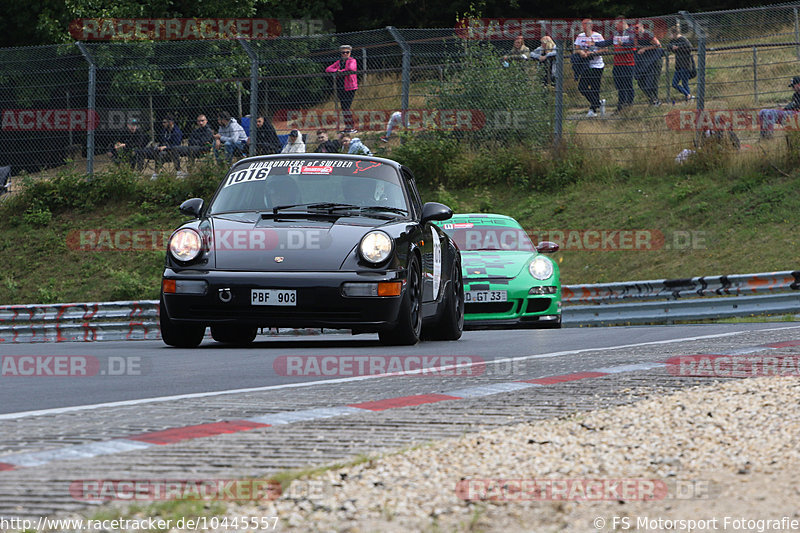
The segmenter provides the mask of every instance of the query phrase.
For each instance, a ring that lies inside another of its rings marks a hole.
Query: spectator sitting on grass
[[[139,129],[139,121],[135,118],[130,118],[127,123],[126,129],[118,133],[115,140],[111,145],[108,152],[115,164],[128,163],[132,169],[142,170],[144,159],[143,151],[148,143],[147,135]]]
[[[342,138],[342,145],[344,153],[361,155],[372,156],[372,153],[368,147],[361,142],[360,138],[355,137],[353,138],[346,134]]]
[[[293,153],[305,153],[306,151],[305,143],[303,141],[301,133],[295,129],[290,132],[288,137],[288,141],[281,151],[282,154]]]
[[[218,133],[214,135],[215,140],[214,147],[215,156],[219,162],[220,156],[220,148],[224,146],[227,162],[231,161],[235,153],[245,153],[246,147],[247,135],[244,130],[232,116],[227,111],[219,111],[217,119],[220,127]]]
[[[188,146],[176,146],[171,149],[173,153],[179,176],[186,174],[180,170],[180,157],[188,157],[192,164],[196,158],[206,152],[210,151],[214,141],[214,133],[208,125],[208,121],[206,115],[200,114],[196,120],[196,127],[190,134],[188,140]]]
[[[782,124],[792,115],[800,110],[800,76],[794,76],[788,86],[794,89],[794,93],[791,102],[782,109],[763,109],[758,112],[758,120],[760,127],[760,134],[762,138],[768,138],[772,136],[775,124],[778,123]]]
[[[327,133],[324,129],[320,129],[316,131],[317,140],[319,143],[316,148],[315,152],[322,153],[338,153],[341,148],[341,143],[337,140],[330,140]]]

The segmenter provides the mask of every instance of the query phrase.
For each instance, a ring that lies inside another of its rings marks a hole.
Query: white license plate
[[[507,291],[465,291],[465,303],[502,302],[507,301]]]
[[[251,305],[266,306],[296,306],[296,290],[274,289],[251,289]]]

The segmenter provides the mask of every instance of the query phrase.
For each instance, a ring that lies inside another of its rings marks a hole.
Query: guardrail
[[[780,315],[800,313],[800,286],[800,271],[778,272],[665,280],[657,280],[562,286],[562,299],[565,304],[562,323],[569,326],[661,323],[759,315]],[[0,343],[93,341],[110,340],[160,340],[158,321],[158,300],[95,303],[44,304],[0,306]],[[271,331],[264,329],[261,334],[294,336],[319,334],[322,330],[310,328]],[[338,333],[343,330],[325,330]]]

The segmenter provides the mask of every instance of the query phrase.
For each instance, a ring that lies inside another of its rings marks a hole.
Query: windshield
[[[478,224],[467,222],[449,222],[441,225],[444,230],[457,244],[462,251],[491,250],[516,251],[534,251],[535,247],[529,237],[521,227],[510,225],[499,225],[482,223]]]
[[[372,161],[283,158],[248,162],[238,165],[231,170],[210,207],[209,214],[251,211],[271,211],[275,209],[300,211],[335,207],[340,210],[350,208],[368,211],[360,208],[385,208],[388,212],[407,213],[408,207],[397,171],[388,165]]]

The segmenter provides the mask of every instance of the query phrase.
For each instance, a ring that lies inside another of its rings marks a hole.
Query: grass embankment
[[[796,193],[798,175],[775,171],[765,164],[735,172],[698,170],[694,173],[634,176],[629,171],[609,168],[593,173],[582,162],[568,173],[560,165],[539,176],[523,166],[512,168],[505,181],[464,186],[465,178],[453,178],[446,188],[423,179],[423,199],[443,201],[459,212],[497,212],[514,216],[530,231],[549,231],[544,237],[558,237],[557,231],[565,232],[562,250],[556,254],[565,284],[669,278],[796,269],[798,265],[796,222],[800,199]],[[207,166],[182,181],[166,175],[155,182],[121,171],[97,175],[89,184],[79,175],[69,174],[50,180],[34,180],[26,189],[0,204],[0,304],[39,303],[157,298],[164,251],[82,251],[76,232],[83,229],[171,230],[185,219],[176,209],[181,200],[194,196],[209,198],[224,170]],[[490,163],[474,155],[459,171],[467,173]],[[627,230],[640,230],[635,234],[615,233]]]

